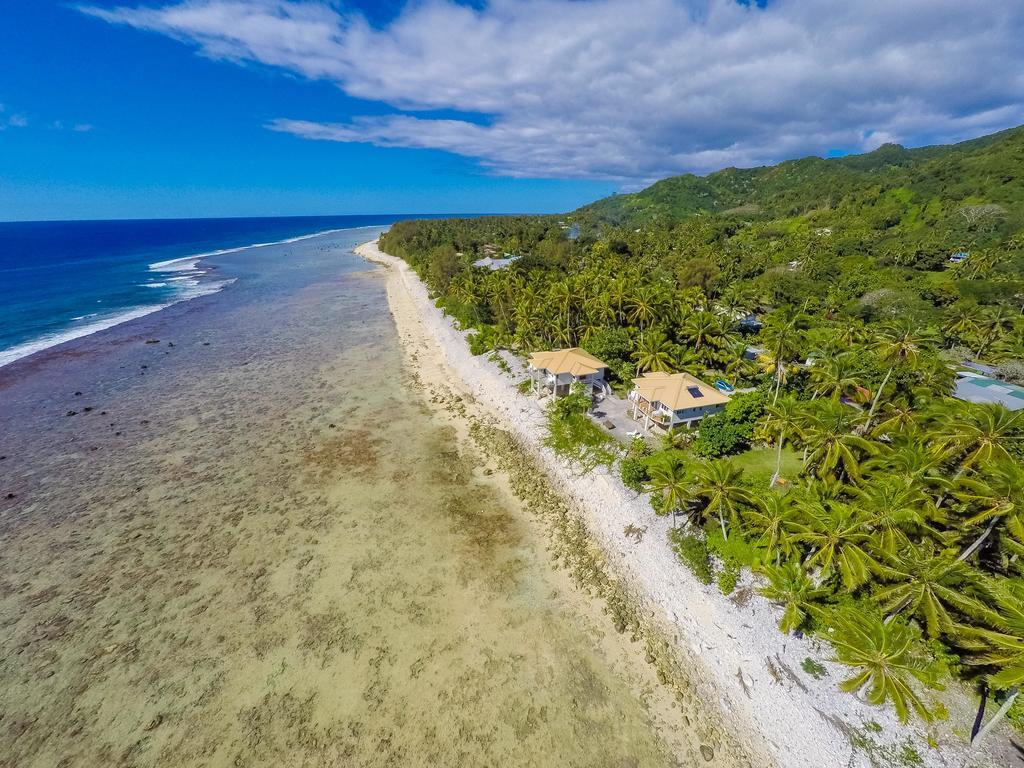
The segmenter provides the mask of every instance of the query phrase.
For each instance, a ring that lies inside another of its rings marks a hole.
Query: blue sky
[[[493,0],[469,4],[446,0],[351,2],[341,0],[86,0],[70,3],[36,0],[6,4],[0,32],[0,219],[418,212],[562,211],[617,190],[635,189],[667,175],[763,164],[808,154],[867,151],[888,140],[915,145],[962,140],[1024,122],[1024,4],[1016,0],[900,0],[775,0],[753,3],[730,0]]]
[[[382,105],[348,97],[335,85],[260,66],[238,66],[197,56],[192,49],[166,37],[114,26],[50,0],[33,0],[4,7],[0,35],[0,104],[5,105],[0,120],[17,122],[0,132],[0,220],[326,214],[396,212],[541,212],[566,210],[613,191],[615,184],[592,180],[526,179],[496,176],[480,168],[473,159],[435,150],[374,147],[370,144],[314,142],[264,128],[266,122],[286,112],[328,121],[341,115],[381,113]]]

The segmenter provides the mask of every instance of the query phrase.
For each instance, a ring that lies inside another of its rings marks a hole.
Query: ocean
[[[410,216],[385,215],[32,222],[0,222],[0,366],[65,341],[78,338],[183,301],[220,290],[233,280],[203,260],[243,248],[285,242],[329,231],[386,225]]]

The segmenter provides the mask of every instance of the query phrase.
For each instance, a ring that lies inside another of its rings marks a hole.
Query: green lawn
[[[759,448],[731,457],[734,464],[744,470],[744,476],[758,485],[767,486],[775,470],[776,458],[776,450],[772,448]],[[786,447],[782,453],[782,465],[781,476],[792,483],[796,480],[802,465],[800,454],[790,448]]]

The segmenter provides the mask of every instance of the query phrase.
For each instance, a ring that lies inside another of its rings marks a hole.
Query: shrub
[[[806,657],[801,663],[801,667],[808,675],[817,680],[827,675],[827,670],[823,665],[810,657]]]
[[[707,527],[707,532],[705,540],[709,550],[722,560],[727,566],[742,567],[753,567],[760,564],[763,555],[752,542],[741,535],[733,534],[727,538],[723,537],[721,530],[717,522],[711,522]]]
[[[699,435],[692,445],[693,453],[703,458],[717,458],[734,454],[740,452],[749,446],[749,438],[745,438],[742,428],[728,421],[724,412],[702,419],[699,429]]]
[[[717,582],[719,589],[723,595],[730,595],[735,589],[739,580],[740,572],[739,567],[732,563],[727,563],[723,569],[718,575]]]
[[[672,547],[679,558],[693,573],[700,582],[707,585],[711,584],[714,576],[711,564],[709,551],[704,540],[691,534],[686,533],[679,529],[673,529],[669,534]]]
[[[616,455],[612,445],[614,440],[586,415],[591,403],[591,397],[581,388],[577,388],[569,395],[553,402],[548,410],[548,436],[544,443],[560,456],[581,465],[584,470],[591,469],[599,465],[609,465],[615,460]]]
[[[637,492],[642,492],[646,483],[650,478],[647,463],[643,458],[635,456],[628,456],[620,461],[620,476],[624,485],[628,488]]]
[[[753,438],[755,425],[764,413],[765,405],[765,394],[759,391],[737,394],[732,397],[723,411],[702,420],[699,427],[699,435],[693,446],[694,453],[705,458],[715,458],[736,454],[749,448]]]
[[[494,343],[493,334],[490,329],[485,327],[474,332],[468,336],[468,343],[471,354],[475,356],[484,354],[490,352],[494,349]]]
[[[530,394],[533,390],[533,382],[528,378],[524,379],[517,384],[517,389],[520,393],[525,395]]]

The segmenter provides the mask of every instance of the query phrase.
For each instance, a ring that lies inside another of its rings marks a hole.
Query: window
[[[687,388],[690,395],[695,399],[705,397],[698,386],[689,386]]]

